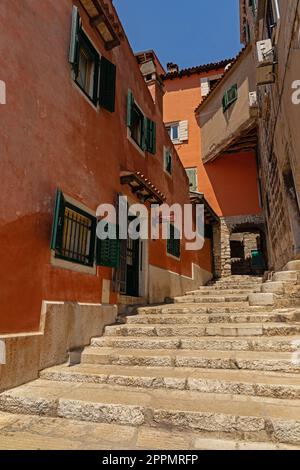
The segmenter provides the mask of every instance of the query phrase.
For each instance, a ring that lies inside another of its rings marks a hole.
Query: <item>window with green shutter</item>
[[[74,5],[72,15],[71,35],[69,57],[69,61],[72,65],[74,76],[74,81],[87,97],[96,105],[98,104],[109,111],[114,113],[115,107],[116,71],[116,66],[98,53],[87,35],[83,30],[81,26],[81,20],[78,12],[78,8]]]
[[[118,226],[111,226],[111,233],[116,233],[116,238],[108,238],[104,240],[97,238],[96,255],[96,264],[99,266],[104,266],[114,268],[120,268],[121,250],[121,246],[119,238],[119,231]],[[109,226],[106,227],[109,229]]]
[[[226,91],[224,95],[222,100],[223,112],[224,112],[237,100],[238,96],[238,88],[237,84],[236,84]]]
[[[116,79],[116,66],[104,57],[102,55],[101,59],[100,72],[100,79],[99,102],[100,106],[101,106],[110,112],[115,112],[115,101]]]
[[[156,152],[156,123],[150,119],[147,119],[146,121],[147,125],[147,129],[146,146],[147,151],[151,153],[151,154],[155,154]]]
[[[61,190],[58,189],[56,193],[55,207],[52,230],[51,248],[55,253],[55,257],[75,263],[82,264],[86,266],[94,266],[96,226],[96,218],[90,214],[77,207],[66,200]]]
[[[156,123],[150,119],[146,118],[134,99],[133,93],[129,89],[127,99],[127,125],[130,131],[130,136],[135,142],[143,151],[147,151],[153,154],[157,153],[156,152]]]
[[[173,256],[177,258],[180,258],[181,249],[181,245],[180,232],[173,224],[169,224],[169,236],[167,242],[167,252]]]
[[[189,187],[190,191],[197,191],[198,187],[197,176],[197,168],[187,168],[186,171],[189,181]]]

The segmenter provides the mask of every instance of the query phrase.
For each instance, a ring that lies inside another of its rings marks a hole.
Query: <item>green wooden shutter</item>
[[[147,118],[144,116],[143,115],[142,122],[142,136],[141,147],[143,151],[146,151],[147,149]]]
[[[60,251],[61,250],[63,231],[64,222],[65,202],[62,191],[59,189],[57,189],[56,194],[54,213],[53,220],[52,231],[51,242],[50,246],[52,250],[56,250]]]
[[[132,110],[134,103],[134,99],[133,94],[131,90],[128,91],[127,102],[127,125],[130,129],[132,125]]]
[[[156,123],[149,119],[146,119],[147,129],[147,138],[146,136],[147,151],[153,154],[157,153],[156,152]]]
[[[167,241],[167,249],[168,253],[178,258],[180,258],[181,246],[180,231],[172,224],[170,224],[170,233],[169,237]]]
[[[223,112],[225,112],[230,106],[232,104],[237,100],[238,96],[238,88],[237,84],[234,84],[232,87],[225,92],[222,100]]]
[[[100,81],[99,102],[101,106],[110,112],[115,112],[115,101],[116,79],[116,66],[104,57],[101,58],[100,73]]]
[[[99,266],[104,266],[114,268],[120,268],[120,253],[121,255],[120,246],[120,241],[118,236],[119,230],[118,225],[116,228],[117,239],[111,239],[107,238],[106,240],[101,240],[97,237],[96,256],[96,264]]]
[[[71,33],[70,47],[69,54],[69,61],[73,66],[74,68],[78,66],[78,54],[79,50],[78,43],[78,34],[80,27],[80,17],[78,12],[78,8],[75,6],[73,6],[72,14]]]

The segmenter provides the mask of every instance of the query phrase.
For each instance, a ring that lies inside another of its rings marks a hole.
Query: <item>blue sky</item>
[[[239,39],[239,0],[114,0],[115,6],[125,29],[134,52],[150,49],[154,49],[164,66],[169,62],[175,62],[182,68],[216,61],[236,55],[241,47]]]

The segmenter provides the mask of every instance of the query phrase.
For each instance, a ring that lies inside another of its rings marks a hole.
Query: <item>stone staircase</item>
[[[260,277],[234,276],[220,280],[176,298],[163,305],[137,308],[137,314],[120,319],[119,324],[107,327],[103,336],[92,340],[91,345],[83,351],[80,364],[71,367],[61,365],[42,371],[38,380],[0,394],[0,411],[34,416],[30,419],[58,419],[62,426],[78,426],[80,422],[86,422],[86,432],[92,432],[100,425],[108,425],[104,434],[116,433],[114,426],[119,426],[119,435],[130,427],[135,437],[129,444],[119,443],[119,448],[255,449],[300,448],[300,310],[298,302],[300,262],[287,265],[285,272],[274,274],[270,281],[263,283]]]

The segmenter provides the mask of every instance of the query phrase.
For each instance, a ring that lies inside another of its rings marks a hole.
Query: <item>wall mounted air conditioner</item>
[[[275,50],[272,44],[272,43],[271,39],[265,39],[267,40],[258,41],[256,45],[257,47],[257,57],[259,66],[263,65],[264,64],[273,64],[275,59]]]

